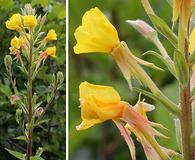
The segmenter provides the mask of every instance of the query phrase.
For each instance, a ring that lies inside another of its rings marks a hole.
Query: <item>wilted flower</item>
[[[26,16],[22,16],[24,25],[26,27],[28,27],[32,29],[37,25],[37,20],[36,16],[32,15],[24,15]]]
[[[55,31],[55,30],[52,29],[48,31],[50,32],[47,33],[46,40],[48,41],[53,40],[57,40],[57,35]]]
[[[35,116],[39,117],[40,116],[43,114],[44,110],[42,107],[38,107],[40,108],[37,108],[35,112]]]
[[[82,123],[78,127],[77,125],[77,130],[81,130],[89,128],[96,124],[101,123],[108,120],[112,120],[114,121],[124,137],[129,147],[133,160],[135,160],[135,147],[131,137],[129,137],[132,131],[137,137],[139,141],[143,146],[148,160],[160,160],[160,158],[164,159],[168,159],[170,154],[175,154],[175,152],[164,148],[159,145],[154,137],[157,136],[166,137],[156,130],[153,126],[161,126],[160,124],[152,123],[147,119],[146,112],[155,109],[145,102],[138,102],[134,108],[126,102],[121,101],[120,95],[111,87],[91,84],[87,82],[84,82],[79,85],[80,102]]]
[[[96,7],[91,9],[85,13],[82,19],[82,25],[77,28],[74,34],[77,41],[77,43],[74,47],[74,52],[78,54],[86,52],[103,52],[108,53],[112,52],[113,49],[120,44],[120,40],[119,39],[118,34],[115,28],[107,19],[101,11]]]
[[[16,102],[20,100],[20,97],[16,95],[12,95],[10,98],[10,101],[12,105],[18,103]]]
[[[20,31],[22,26],[21,15],[19,14],[14,14],[9,18],[10,19],[6,21],[6,27],[11,30],[15,30]]]

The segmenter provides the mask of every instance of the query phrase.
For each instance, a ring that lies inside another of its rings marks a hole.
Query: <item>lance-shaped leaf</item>
[[[149,15],[153,24],[158,32],[161,33],[164,37],[168,39],[175,48],[177,47],[177,40],[178,42],[177,37],[175,34],[169,27],[164,20],[163,20],[159,17],[155,15]]]
[[[177,50],[175,50],[174,54],[174,58],[176,73],[178,79],[181,85],[185,86],[185,84],[186,86],[189,80],[189,71],[188,66],[186,60],[184,56],[184,54],[183,54]]]
[[[176,132],[176,136],[178,147],[181,153],[182,144],[181,141],[181,127],[179,119],[174,119]]]
[[[25,154],[23,154],[19,152],[15,151],[5,148],[9,153],[18,159],[23,160],[25,160]]]

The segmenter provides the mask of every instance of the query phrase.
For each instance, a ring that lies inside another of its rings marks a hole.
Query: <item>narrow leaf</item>
[[[21,160],[25,160],[25,154],[23,154],[19,152],[15,151],[5,148],[10,154],[17,158]]]
[[[177,47],[177,40],[178,42],[177,37],[175,34],[169,27],[164,20],[159,17],[155,15],[149,15],[153,24],[158,32],[162,34],[164,37],[168,39],[175,48]]]

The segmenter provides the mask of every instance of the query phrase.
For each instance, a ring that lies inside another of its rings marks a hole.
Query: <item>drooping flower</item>
[[[74,52],[77,54],[89,52],[103,52],[108,53],[112,52],[113,48],[114,48],[121,43],[119,39],[118,34],[115,28],[108,20],[100,10],[96,7],[91,9],[85,13],[82,19],[82,25],[77,28],[74,34],[77,41],[77,43],[74,47]]]
[[[77,127],[78,130],[81,130],[86,129],[98,123],[101,123],[107,120],[120,118],[122,113],[124,106],[120,101],[120,97],[116,90],[115,90],[111,87],[106,86],[102,86],[91,84],[87,82],[84,82],[80,84],[79,89],[81,108],[81,113],[82,123],[78,126]]]
[[[37,20],[36,16],[32,15],[24,15],[26,16],[22,16],[24,25],[26,27],[28,27],[32,29],[37,25]]]
[[[46,40],[49,41],[53,40],[57,40],[57,35],[55,31],[56,30],[50,29],[52,30],[49,30],[48,34],[47,32]]]
[[[103,122],[109,120],[113,120],[121,132],[123,136],[129,147],[131,155],[133,160],[135,160],[135,147],[133,141],[130,136],[131,132],[135,134],[142,145],[147,156],[148,160],[152,160],[156,158],[155,160],[165,159],[169,159],[169,154],[175,154],[175,152],[164,148],[157,143],[155,136],[165,137],[152,126],[159,125],[151,122],[147,119],[146,112],[155,108],[143,102],[137,103],[137,107],[134,107],[125,102],[121,101],[119,94],[112,87],[95,85],[87,82],[82,82],[79,88],[80,94],[80,102],[82,123],[76,127],[78,131],[79,130],[87,129],[95,125]]]
[[[5,23],[7,28],[11,30],[15,30],[20,31],[22,26],[21,15],[19,14],[14,14],[9,18],[10,19],[5,22],[7,23]]]
[[[52,57],[56,57],[56,47],[54,45],[53,47],[49,47],[43,52],[47,53],[45,54]]]

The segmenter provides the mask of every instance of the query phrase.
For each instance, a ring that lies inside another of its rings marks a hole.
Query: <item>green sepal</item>
[[[175,68],[173,63],[169,61],[169,58],[167,59],[162,56],[156,52],[154,51],[150,51],[152,50],[146,52],[142,55],[152,55],[156,57],[161,60],[161,61],[168,69],[176,78]]]
[[[177,50],[175,50],[174,55],[174,59],[175,67],[177,78],[182,86],[186,86],[188,84],[189,80],[189,71],[187,62],[184,56],[184,54],[183,54]]]
[[[170,41],[170,42],[176,49],[177,45],[177,42],[178,40],[176,35],[175,34],[169,27],[164,20],[159,17],[155,15],[149,15],[152,22],[157,31]]]

